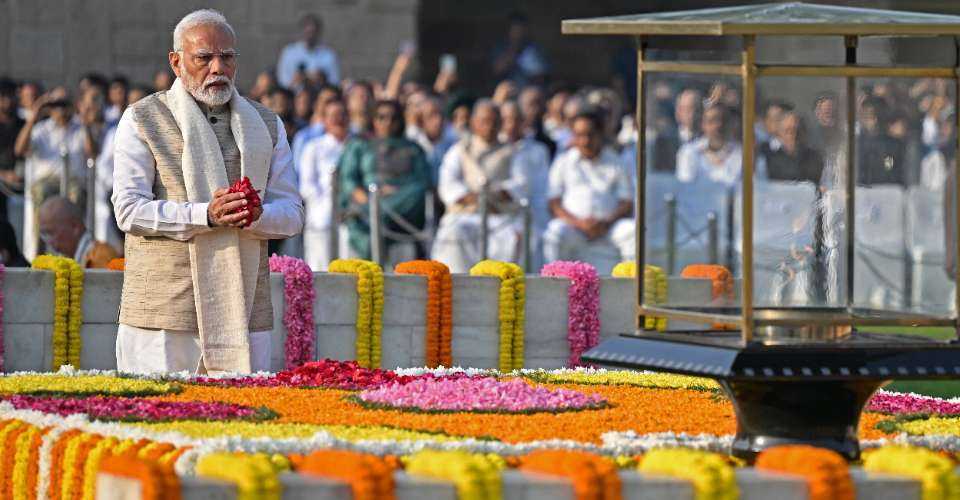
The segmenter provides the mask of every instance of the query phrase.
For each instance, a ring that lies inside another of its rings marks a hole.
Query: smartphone
[[[439,63],[440,71],[447,73],[455,73],[457,70],[457,59],[455,55],[451,54],[443,54],[440,56]]]
[[[405,40],[400,44],[399,53],[404,54],[411,56],[416,52],[416,43],[412,40]]]

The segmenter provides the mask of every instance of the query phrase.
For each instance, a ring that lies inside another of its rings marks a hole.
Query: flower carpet
[[[182,476],[199,475],[235,482],[243,498],[279,498],[278,471],[289,470],[334,478],[350,483],[355,498],[382,498],[392,489],[392,472],[401,469],[412,475],[453,481],[460,498],[497,498],[501,471],[512,469],[569,477],[578,498],[620,498],[617,471],[626,468],[691,480],[699,498],[737,498],[732,470],[742,464],[726,455],[736,425],[732,408],[711,380],[665,374],[590,369],[492,371],[468,369],[370,369],[353,362],[323,360],[278,373],[238,377],[136,377],[109,372],[77,371],[67,367],[54,374],[22,373],[0,376],[0,498],[95,498],[98,471],[141,482],[145,498],[166,498]],[[860,438],[866,450],[863,467],[912,476],[939,491],[960,493],[953,462],[960,437],[960,401],[880,391],[870,402],[860,424]],[[808,478],[811,493],[827,491],[827,498],[845,498],[851,489],[846,463],[831,451],[783,446],[761,456],[756,467],[795,473]]]

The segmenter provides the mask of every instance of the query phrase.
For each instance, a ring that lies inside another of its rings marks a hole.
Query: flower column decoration
[[[582,353],[598,344],[600,332],[600,281],[596,270],[592,265],[580,262],[557,261],[546,265],[541,271],[541,276],[569,278],[572,282],[568,292],[568,339],[570,347],[569,366],[577,366],[581,364],[580,358]]]
[[[381,352],[382,319],[384,303],[384,282],[382,268],[374,262],[358,259],[338,259],[331,262],[329,266],[329,272],[355,274],[357,278],[357,292],[358,296],[356,334],[356,355],[358,364],[365,368],[375,368],[380,366]]]
[[[516,264],[491,260],[484,260],[473,266],[469,273],[474,276],[492,276],[500,279],[499,303],[500,354],[499,361],[499,368],[503,373],[523,368],[524,353],[525,293],[525,284],[523,270]]]
[[[644,287],[645,303],[657,305],[666,304],[668,299],[668,282],[666,273],[659,267],[647,264],[644,269]],[[632,261],[627,261],[616,265],[612,271],[612,277],[636,278],[636,264]],[[666,331],[667,326],[667,319],[663,317],[646,316],[644,328],[648,330]]]
[[[81,305],[83,290],[84,270],[72,259],[49,255],[43,255],[36,258],[33,263],[33,269],[49,270],[55,272],[55,280],[54,297],[55,301],[54,316],[53,345],[53,370],[58,369],[62,366],[68,364],[80,368],[80,355],[82,342],[80,332],[82,325],[82,310]]]
[[[425,276],[427,280],[425,362],[428,367],[444,366],[448,367],[452,365],[452,288],[451,275],[448,267],[441,262],[429,260],[415,260],[398,264],[394,271],[399,274],[413,274]]]
[[[283,272],[284,280],[284,297],[285,305],[283,323],[287,333],[285,345],[285,369],[294,369],[313,359],[315,331],[314,326],[313,303],[315,296],[312,271],[304,260],[287,256],[279,256],[275,254],[269,258],[270,272]]]

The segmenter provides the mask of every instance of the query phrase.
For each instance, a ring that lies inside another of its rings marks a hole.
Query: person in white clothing
[[[301,86],[306,82],[301,79],[321,80],[315,77],[317,73],[324,73],[324,83],[339,84],[340,78],[340,71],[338,58],[335,52],[329,47],[320,43],[322,35],[322,22],[320,18],[314,15],[306,15],[301,22],[301,40],[285,46],[281,53],[277,68],[277,81],[283,87],[293,89]]]
[[[185,16],[176,26],[168,62],[178,77],[170,89],[147,97],[127,108],[118,124],[114,141],[114,186],[112,198],[119,228],[125,232],[125,265],[116,348],[118,370],[125,372],[169,372],[246,373],[271,369],[272,300],[270,295],[267,241],[297,235],[303,226],[303,208],[285,129],[279,117],[261,105],[238,95],[234,80],[237,69],[236,34],[222,14],[212,10],[199,10]],[[250,206],[243,193],[230,193],[227,187],[245,177],[260,191],[262,205]]]
[[[515,146],[514,163],[525,172],[527,189],[526,198],[531,216],[531,233],[530,237],[531,269],[539,269],[543,263],[542,235],[550,219],[547,196],[547,188],[549,180],[550,154],[547,146],[535,139],[535,136],[526,134],[524,129],[525,117],[518,102],[510,100],[500,106],[502,124],[500,136],[502,142]]]
[[[53,98],[48,94],[36,100],[30,117],[20,131],[15,144],[15,155],[26,158],[23,242],[23,253],[31,260],[41,252],[37,229],[37,210],[45,200],[59,193],[63,169],[66,163],[68,178],[66,196],[85,210],[86,158],[95,158],[97,154],[97,145],[88,123],[82,123],[75,115],[72,102],[64,98]],[[44,119],[48,112],[51,117]]]
[[[304,258],[313,271],[325,271],[332,257],[329,250],[331,228],[335,228],[336,222],[332,220],[334,197],[333,189],[337,165],[349,135],[348,122],[345,104],[340,100],[332,100],[327,103],[323,111],[324,134],[307,142],[303,149],[300,167],[300,192],[305,204],[306,212],[306,220],[304,232]]]
[[[732,188],[739,182],[742,169],[742,149],[739,142],[728,138],[729,113],[723,104],[712,104],[704,110],[702,120],[702,136],[682,146],[677,155],[676,176],[680,182],[692,182],[700,180],[709,180]],[[765,160],[763,156],[755,155],[755,177],[763,178],[765,170]]]
[[[550,208],[554,218],[548,225],[544,237],[544,257],[547,262],[559,260],[593,260],[584,254],[602,247],[619,253],[619,260],[633,259],[634,253],[634,222],[629,218],[633,213],[633,186],[626,169],[615,152],[602,146],[602,120],[592,113],[582,112],[572,122],[572,147],[557,158],[550,170],[548,195]]]
[[[498,138],[500,119],[498,109],[492,101],[484,99],[475,103],[470,121],[471,132],[450,149],[441,165],[438,193],[446,208],[446,213],[441,219],[432,251],[432,258],[443,262],[455,273],[467,272],[471,266],[483,258],[481,251],[482,218],[479,213],[481,193],[486,189],[488,217],[488,259],[516,262],[519,254],[521,220],[518,201],[527,196],[526,171],[514,159],[515,146],[500,142]]]

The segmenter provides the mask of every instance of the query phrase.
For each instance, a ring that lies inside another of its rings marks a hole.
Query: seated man
[[[72,258],[84,268],[106,268],[109,261],[119,256],[115,250],[108,244],[94,240],[92,233],[86,229],[83,219],[83,214],[77,206],[66,198],[56,196],[46,200],[39,208],[39,222],[40,236],[48,251],[54,251],[64,256]]]
[[[446,154],[440,171],[438,191],[447,211],[441,219],[432,252],[433,259],[443,262],[455,273],[467,272],[471,266],[482,259],[480,244],[482,220],[479,211],[480,194],[486,184],[488,207],[488,258],[516,262],[521,240],[519,236],[522,220],[517,202],[527,194],[525,170],[514,160],[515,146],[501,143],[498,139],[500,120],[499,112],[493,101],[481,100],[475,104],[470,121],[470,132]]]
[[[551,211],[555,218],[550,222],[544,235],[544,257],[547,262],[558,260],[593,260],[587,253],[591,250],[610,250],[619,253],[619,261],[634,258],[634,222],[629,218],[633,213],[633,191],[631,179],[616,153],[602,147],[602,119],[591,113],[581,112],[572,121],[572,147],[557,158],[550,172],[548,196]],[[597,269],[602,273],[610,270]]]

